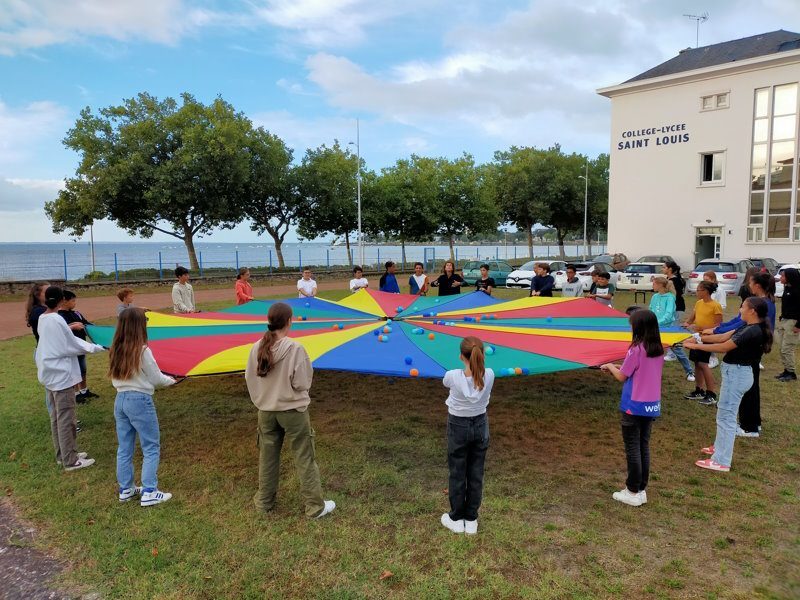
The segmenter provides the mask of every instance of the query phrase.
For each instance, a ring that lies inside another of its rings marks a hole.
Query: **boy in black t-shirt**
[[[480,267],[481,275],[481,279],[476,280],[476,291],[481,291],[491,296],[493,290],[496,286],[495,280],[489,276],[489,264],[482,264]]]
[[[64,290],[63,308],[58,311],[72,331],[75,336],[86,341],[86,334],[85,325],[92,325],[81,313],[75,310],[77,301],[76,294],[69,290]],[[76,403],[86,403],[89,399],[100,397],[88,389],[87,380],[87,376],[86,355],[79,355],[78,360],[82,379],[80,385],[79,390],[76,394]]]

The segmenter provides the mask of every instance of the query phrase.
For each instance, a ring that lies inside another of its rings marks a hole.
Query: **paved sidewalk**
[[[8,302],[0,304],[0,340],[23,336],[31,333],[24,320],[25,306],[24,302]],[[111,290],[108,296],[83,298],[78,300],[78,309],[92,321],[115,316],[119,301]],[[151,293],[137,293],[135,297],[136,305],[156,310],[172,307],[171,290]],[[231,305],[235,305],[235,294],[232,283],[230,289],[195,289],[195,295],[198,306],[201,310],[205,303],[229,300]],[[257,297],[271,297],[296,293],[296,284],[256,287],[253,294]],[[348,283],[345,279],[319,283],[319,291],[346,289]],[[370,286],[377,286],[377,281],[370,281]]]

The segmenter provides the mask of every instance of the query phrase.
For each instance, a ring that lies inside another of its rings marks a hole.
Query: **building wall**
[[[708,224],[722,226],[721,253],[722,258],[772,257],[781,262],[796,262],[800,257],[800,243],[783,242],[746,243],[749,201],[754,101],[754,89],[800,81],[800,65],[795,64],[706,79],[662,88],[615,95],[612,99],[608,247],[610,252],[624,252],[633,260],[644,254],[671,254],[686,271],[695,265],[696,226]],[[725,150],[724,186],[701,186],[701,153]],[[701,112],[701,97],[729,91],[729,108]],[[677,132],[650,134],[642,130],[671,125],[686,126]],[[688,140],[658,145],[657,138],[688,134]],[[646,139],[647,146],[620,150],[619,143],[640,141]]]

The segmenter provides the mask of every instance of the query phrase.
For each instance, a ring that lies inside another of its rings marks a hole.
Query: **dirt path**
[[[30,330],[24,322],[25,302],[3,302],[0,313],[0,341],[29,334]],[[108,296],[83,298],[78,300],[78,309],[92,321],[115,316],[118,300],[111,292]],[[152,293],[136,293],[135,304],[155,310],[172,307],[171,292],[165,291]],[[230,289],[195,289],[196,302],[200,308],[206,303],[224,300],[229,300],[232,306],[236,302],[232,283]],[[253,294],[257,297],[271,297],[290,294],[296,291],[296,284],[256,287]],[[343,280],[319,283],[320,291],[345,289],[348,283]],[[377,286],[377,281],[370,281],[370,286]]]
[[[8,501],[4,499],[0,501],[0,598],[11,600],[38,600],[43,599],[53,600],[72,599],[80,596],[51,589],[47,584],[62,571],[63,567],[58,561],[45,555],[33,546],[36,529],[21,522]]]

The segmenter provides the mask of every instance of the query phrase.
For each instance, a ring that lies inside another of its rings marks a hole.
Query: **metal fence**
[[[149,279],[172,279],[175,266],[189,266],[188,254],[183,246],[174,246],[158,249],[151,244],[122,244],[118,246],[103,243],[94,256],[83,246],[72,245],[68,248],[28,248],[27,244],[10,252],[0,245],[0,281],[44,279],[115,281],[119,282]],[[299,243],[286,244],[283,253],[285,267],[279,268],[278,256],[274,247],[259,245],[231,248],[228,244],[218,245],[209,244],[197,250],[198,272],[194,274],[201,277],[231,275],[243,265],[260,274],[272,274],[299,271],[306,265],[317,271],[349,271],[350,265],[359,263],[360,250],[356,245],[351,247],[349,257],[346,247]],[[404,253],[400,246],[376,245],[364,247],[364,271],[382,271],[384,262],[395,261],[402,270],[418,261],[423,263],[428,271],[438,270],[444,261],[450,258],[449,246],[407,246]],[[457,269],[470,261],[503,260],[516,265],[530,258],[544,259],[556,257],[559,253],[558,245],[537,244],[534,248],[534,256],[530,257],[527,245],[504,245],[456,246],[453,253]],[[581,244],[570,244],[564,247],[567,257],[580,257],[583,249]],[[592,254],[605,252],[605,245],[596,243],[589,246]]]

